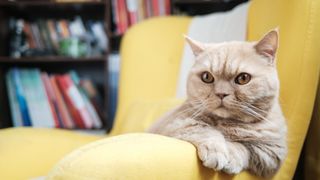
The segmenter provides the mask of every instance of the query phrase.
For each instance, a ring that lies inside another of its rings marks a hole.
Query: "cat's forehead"
[[[240,71],[254,71],[254,68],[259,69],[261,65],[256,59],[260,57],[256,52],[252,43],[244,42],[229,42],[227,43],[212,44],[212,45],[208,44],[206,50],[202,54],[197,57],[196,63],[198,66],[210,69],[213,73],[228,76],[228,75],[232,76]]]

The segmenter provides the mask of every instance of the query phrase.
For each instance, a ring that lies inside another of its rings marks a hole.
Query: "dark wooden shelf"
[[[40,0],[18,1],[10,1],[6,0],[8,1],[0,1],[0,6],[51,6],[53,5],[58,6],[75,5],[105,5],[106,3],[106,1],[76,1],[62,2],[58,2],[51,0],[46,0],[48,1],[42,0],[40,2]]]
[[[172,0],[172,4],[201,4],[216,3],[221,3],[225,1],[222,0]]]
[[[88,63],[93,62],[105,62],[107,58],[105,57],[94,57],[76,58],[69,57],[53,56],[49,56],[47,57],[26,57],[18,58],[4,57],[0,57],[0,64],[4,64],[21,63],[56,63],[60,62],[60,63],[64,62],[73,63],[71,62],[79,63],[84,62]]]

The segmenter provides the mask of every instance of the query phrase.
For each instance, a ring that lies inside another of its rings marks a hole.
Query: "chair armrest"
[[[233,177],[223,173],[216,173],[212,170],[203,167],[197,157],[196,148],[190,143],[172,138],[158,135],[143,133],[135,133],[111,137],[91,143],[73,152],[60,161],[48,175],[48,179],[66,179],[70,180],[77,179],[135,179],[139,180],[144,179],[233,179],[255,179],[257,178],[245,172]]]

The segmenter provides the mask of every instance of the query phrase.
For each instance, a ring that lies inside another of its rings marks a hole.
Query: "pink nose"
[[[217,96],[220,97],[221,100],[230,94],[220,93],[216,93]]]

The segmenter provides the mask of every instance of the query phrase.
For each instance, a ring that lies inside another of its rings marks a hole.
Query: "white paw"
[[[241,157],[238,157],[233,154],[229,157],[229,161],[225,166],[223,169],[223,171],[229,174],[237,174],[241,172],[244,168],[243,160],[241,160]]]
[[[229,174],[236,174],[240,173],[243,169],[241,165],[231,166],[233,165],[227,164],[223,169],[223,171]]]
[[[202,161],[204,166],[211,168],[215,170],[222,170],[228,162],[228,151],[225,145],[223,144],[209,144],[211,145],[203,144],[205,145],[200,145],[198,148],[198,153],[199,157]]]

